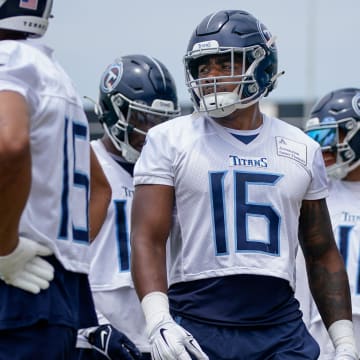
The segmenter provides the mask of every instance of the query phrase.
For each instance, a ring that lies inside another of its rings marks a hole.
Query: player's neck
[[[122,157],[122,153],[115,147],[111,140],[108,136],[104,135],[101,139],[101,141],[103,144],[107,152],[108,152],[118,157]]]
[[[0,29],[0,41],[5,40],[24,40],[27,38],[27,34],[22,32],[8,30]]]
[[[347,175],[343,180],[347,181],[360,182],[360,166],[359,166],[353,170],[347,174]]]
[[[238,130],[253,130],[258,128],[262,125],[263,121],[263,115],[260,110],[258,103],[244,109],[238,109],[231,114],[227,116],[222,118],[218,118],[214,119],[216,122],[225,127]]]

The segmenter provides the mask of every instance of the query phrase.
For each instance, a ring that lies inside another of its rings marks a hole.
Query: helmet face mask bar
[[[181,114],[177,102],[177,98],[175,84],[171,76],[163,64],[150,57],[139,55],[127,55],[111,64],[104,73],[101,80],[99,104],[95,105],[95,110],[104,129],[115,147],[129,163],[135,163],[140,154],[139,150],[132,145],[132,138],[139,135],[146,136],[147,129]]]
[[[347,174],[356,168],[360,165],[360,109],[359,105],[360,97],[360,89],[346,88],[348,89],[340,89],[324,96],[313,108],[311,112],[310,118],[305,125],[305,132],[312,138],[319,143],[323,152],[332,152],[335,157],[335,163],[326,167],[327,175],[333,178],[340,179],[346,178]]]
[[[254,73],[257,66],[264,58],[266,52],[259,46],[251,46],[240,51],[236,48],[209,48],[204,52],[200,51],[203,57],[208,56],[210,54],[223,56],[228,55],[231,66],[231,73],[228,75],[200,78],[194,77],[195,69],[193,69],[201,59],[197,57],[199,50],[190,51],[184,58],[186,70],[186,84],[195,94],[200,99],[198,109],[201,112],[208,112],[214,117],[222,117],[233,112],[237,108],[245,108],[259,101],[261,97],[266,96],[265,92],[259,96],[258,94],[259,88]],[[226,92],[219,90],[225,85],[234,85],[234,90],[230,92]],[[241,74],[236,74],[235,69],[235,61],[242,63],[241,69],[243,69]],[[250,57],[248,53],[255,54],[256,57],[249,67],[247,60]],[[212,92],[204,92],[204,89],[208,89],[212,87]]]
[[[171,103],[166,105],[166,100],[154,100],[155,106],[151,107],[128,99],[123,95],[118,93],[110,96],[110,100],[118,118],[115,124],[110,127],[105,123],[102,124],[106,133],[107,133],[116,149],[121,152],[123,157],[130,163],[135,163],[141,153],[133,147],[130,142],[130,137],[133,132],[141,135],[146,136],[147,132],[140,129],[136,126],[141,121],[133,121],[134,117],[137,119],[143,114],[146,119],[150,119],[152,127],[179,115],[179,110],[173,109],[173,104]],[[127,103],[128,110],[125,118],[121,110],[121,106]],[[160,101],[166,107],[162,111],[157,105]]]
[[[242,11],[221,11],[205,18],[195,30],[190,41],[184,60],[186,83],[196,110],[202,112],[206,112],[213,117],[223,117],[231,114],[234,110],[248,107],[257,102],[274,88],[277,78],[283,73],[277,73],[277,51],[275,45],[275,39],[263,25],[249,13]],[[199,78],[196,67],[205,58],[211,56],[227,56],[231,65],[231,72],[225,75]],[[231,91],[223,91],[224,85],[234,85]],[[235,65],[241,63],[241,73],[235,71]],[[213,87],[210,94],[208,90],[209,86]]]

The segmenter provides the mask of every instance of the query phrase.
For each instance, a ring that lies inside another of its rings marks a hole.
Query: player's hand
[[[198,343],[189,332],[176,323],[171,316],[169,310],[169,303],[167,295],[161,291],[154,291],[145,295],[142,300],[141,304],[146,320],[148,337],[152,346],[151,351],[153,360],[189,360],[193,359],[202,360],[208,360],[208,356],[203,351]]]
[[[114,360],[141,360],[142,354],[133,343],[126,335],[119,331],[109,324],[104,324],[106,325],[101,325],[96,328],[87,335],[88,341],[91,345],[92,349],[99,353],[103,355],[103,359]]]
[[[203,352],[200,346],[190,333],[175,322],[169,314],[163,318],[154,328],[149,330],[149,338],[152,345],[152,349],[151,351],[153,360],[171,360],[175,359],[184,360],[191,360],[190,353],[195,359],[202,360],[208,360],[208,356]]]
[[[54,278],[54,270],[53,266],[39,256],[47,256],[52,254],[52,251],[46,247],[34,241],[20,236],[18,245],[13,252],[5,256],[0,256],[0,278],[6,283],[37,295],[42,289],[48,289],[50,281]]]

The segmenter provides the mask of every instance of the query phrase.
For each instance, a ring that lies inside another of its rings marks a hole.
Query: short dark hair
[[[28,38],[30,34],[29,33],[11,30],[5,29],[1,29],[0,27],[0,40],[22,40]]]

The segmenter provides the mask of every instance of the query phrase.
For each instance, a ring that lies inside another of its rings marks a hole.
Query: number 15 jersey
[[[30,193],[21,218],[19,233],[50,248],[65,268],[70,271],[86,273],[88,269],[89,219],[88,215],[90,151],[88,122],[80,98],[77,94],[70,79],[55,59],[51,49],[35,41],[26,40],[22,41],[0,41],[0,90],[14,91],[22,95],[29,106],[30,118],[30,143],[32,167],[32,177]]]

